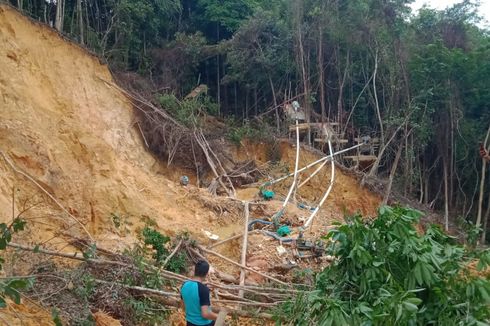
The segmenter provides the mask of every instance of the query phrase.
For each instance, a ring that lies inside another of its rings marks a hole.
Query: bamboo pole
[[[246,267],[246,260],[248,241],[248,234],[249,212],[249,203],[245,201],[244,206],[244,218],[245,222],[244,225],[243,240],[241,258],[241,264]],[[242,268],[241,271],[240,276],[240,280],[239,285],[242,286],[245,284],[245,273],[246,275],[245,269]],[[237,295],[241,298],[245,297],[244,296],[244,291],[239,289],[239,294]]]

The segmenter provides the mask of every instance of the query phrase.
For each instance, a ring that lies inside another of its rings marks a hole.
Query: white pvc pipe
[[[333,187],[335,175],[335,165],[334,160],[331,160],[331,168],[332,170],[331,175],[330,184],[325,194],[318,205],[305,223],[303,227],[303,229],[307,229],[311,224],[314,218],[325,201],[329,195]],[[333,156],[333,152],[331,142],[332,141],[328,140],[330,155]]]
[[[305,185],[309,180],[310,180],[324,167],[328,161],[329,160],[325,160],[313,173],[298,186],[298,189]]]
[[[313,162],[298,170],[297,173],[299,173],[316,165],[317,164],[327,160],[331,159],[335,156],[348,151],[364,145],[365,144],[359,144],[346,149],[342,150],[326,156],[318,160]],[[287,175],[286,175],[275,180],[270,181],[265,183],[264,186],[268,185],[272,185],[288,178],[292,176],[296,173],[291,173]]]
[[[287,204],[296,185],[297,179],[299,160],[300,145],[299,138],[299,130],[298,119],[297,108],[295,108],[296,116],[295,115],[296,121],[296,151],[295,166],[293,176],[293,182],[286,197],[282,206],[284,208],[285,208]]]

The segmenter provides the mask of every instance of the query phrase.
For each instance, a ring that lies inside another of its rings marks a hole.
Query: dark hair
[[[195,266],[195,276],[200,277],[205,277],[208,273],[210,267],[208,262],[204,261],[205,260],[201,260],[197,262]]]

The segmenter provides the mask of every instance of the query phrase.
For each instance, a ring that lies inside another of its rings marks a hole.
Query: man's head
[[[195,266],[195,276],[198,277],[205,278],[207,275],[209,271],[210,266],[209,266],[208,262],[204,261],[205,260],[201,260],[197,262]]]

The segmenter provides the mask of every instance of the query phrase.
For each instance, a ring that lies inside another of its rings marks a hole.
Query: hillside
[[[51,28],[28,19],[9,7],[0,4],[0,152],[0,218],[7,222],[24,209],[23,217],[28,221],[27,230],[15,238],[16,242],[32,245],[42,243],[43,247],[71,252],[75,249],[68,242],[74,238],[88,238],[83,229],[74,219],[82,223],[101,248],[115,252],[120,251],[137,241],[138,231],[151,219],[162,233],[172,235],[186,231],[200,241],[209,242],[201,230],[206,230],[225,238],[242,229],[241,212],[235,209],[221,215],[210,203],[217,202],[224,205],[225,199],[214,198],[204,189],[199,189],[192,185],[194,178],[191,171],[180,169],[177,162],[169,168],[147,151],[135,122],[135,113],[129,100],[119,91],[108,84],[114,82],[106,65],[82,48],[66,40]],[[314,233],[321,234],[332,221],[341,220],[343,214],[359,211],[366,215],[374,215],[380,198],[364,189],[360,188],[355,178],[338,169],[333,191],[314,224]],[[303,188],[298,194],[310,203],[317,202],[325,190],[330,175],[328,171]],[[245,148],[237,149],[232,155],[265,163],[265,145],[249,144]],[[280,150],[283,163],[293,170],[295,149],[287,142],[282,142]],[[257,199],[258,187],[238,190],[239,197],[248,200]],[[301,167],[319,157],[314,152],[304,152],[300,161]],[[32,266],[26,265],[6,266],[5,272],[10,274],[27,270]],[[222,252],[237,260],[239,253],[235,246],[225,246]],[[178,183],[179,177],[185,174],[191,176],[191,186],[183,187]],[[254,236],[251,240],[251,247],[256,249],[265,240],[265,236]],[[280,205],[280,201],[271,201],[264,210],[268,214]],[[238,273],[238,269],[216,263],[218,267],[233,274]],[[292,206],[287,213],[291,216],[306,213]],[[290,183],[285,183],[276,189],[278,193],[284,192]],[[15,318],[15,314],[2,314],[2,318]]]

